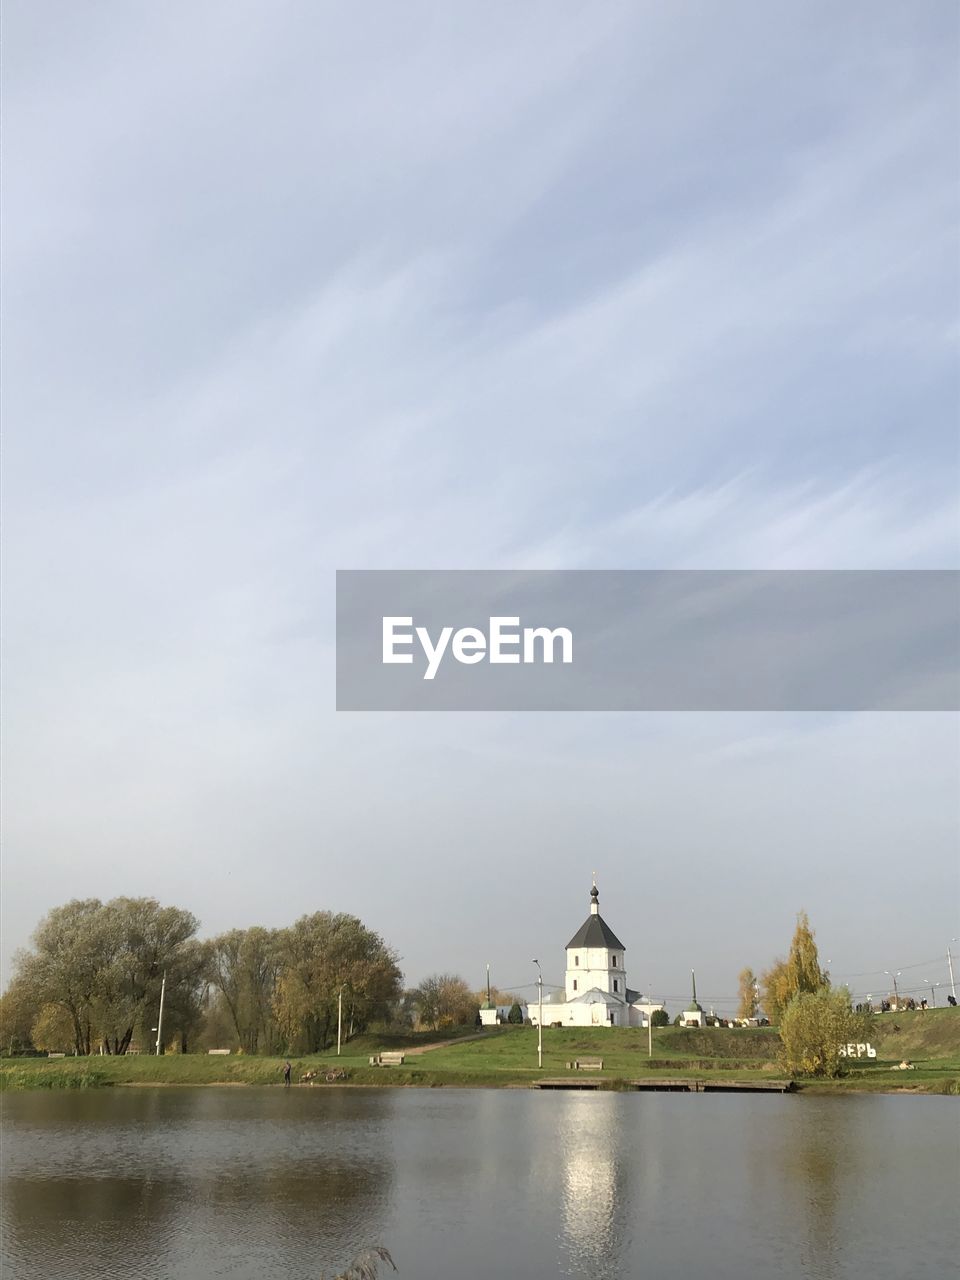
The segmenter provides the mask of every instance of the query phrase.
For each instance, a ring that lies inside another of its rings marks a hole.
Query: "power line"
[[[854,991],[850,979],[880,979],[907,971],[925,968],[933,974],[934,980],[909,988],[899,983],[902,990],[910,994],[927,991],[938,982],[943,983],[947,966],[945,953],[924,961],[902,964],[895,970],[882,969],[852,973],[842,972],[836,976],[836,985],[848,987],[852,997],[872,994],[858,988]],[[699,1001],[713,1006],[732,1005],[740,1001],[740,991],[733,993],[698,995]],[[506,994],[516,994],[537,988],[536,981],[515,983],[497,983],[498,990]],[[688,1000],[690,991],[652,994],[655,988],[651,987],[648,999],[670,1003]],[[565,982],[544,977],[544,987],[559,991],[565,989]],[[882,987],[887,984],[877,980],[869,985]]]
[[[926,967],[931,967],[937,964],[946,964],[945,954],[922,962],[915,962],[898,966],[898,971]],[[846,976],[851,978],[862,977],[881,976],[888,971],[884,970],[867,971],[846,974]]]

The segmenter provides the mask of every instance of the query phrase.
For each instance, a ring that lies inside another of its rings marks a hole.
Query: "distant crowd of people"
[[[926,998],[917,1001],[912,997],[902,997],[896,1004],[896,1011],[906,1011],[917,1010],[924,1013],[930,1006]],[[890,1000],[882,999],[877,1006],[870,1002],[858,1003],[855,1007],[856,1013],[889,1012],[894,1006]],[[946,997],[947,1003],[950,1007],[957,1007],[957,999],[951,994]]]

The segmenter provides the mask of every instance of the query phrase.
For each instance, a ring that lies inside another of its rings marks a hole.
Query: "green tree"
[[[779,1024],[783,1011],[794,993],[789,970],[786,960],[778,959],[760,977],[762,1007],[770,1021],[775,1025]]]
[[[339,992],[343,993],[344,1028],[348,1036],[366,1027],[372,1019],[385,1016],[401,992],[401,977],[396,954],[377,933],[365,927],[359,919],[350,915],[319,912],[303,917],[278,935],[279,965],[272,1008],[288,1048],[302,1052],[316,1052],[328,1047],[335,1035]]]
[[[164,1031],[168,1041],[182,1036],[196,1020],[199,990],[202,986],[205,963],[204,949],[194,941],[199,922],[190,912],[180,908],[161,906],[155,899],[117,898],[101,908],[97,935],[103,947],[103,962],[98,975],[95,1006],[97,1020],[105,1053],[125,1054],[138,1030],[143,1040],[148,1042],[159,1006],[161,985],[166,975]]]
[[[757,997],[757,980],[752,969],[747,967],[740,972],[738,980],[738,1008],[737,1017],[741,1019],[756,1019],[758,1006]]]
[[[15,958],[15,982],[33,1003],[37,1016],[44,1005],[56,1003],[62,1005],[71,1019],[75,1052],[89,1055],[96,1029],[95,1019],[104,954],[101,924],[102,903],[97,899],[72,901],[49,912],[34,932],[32,950],[20,952]]]
[[[31,1030],[39,1011],[39,1005],[22,980],[14,979],[0,998],[0,1052],[8,1054],[16,1054],[32,1048]]]
[[[73,1047],[73,1024],[71,1016],[62,1004],[47,1004],[42,1007],[31,1029],[31,1040],[36,1048],[50,1052],[65,1052]]]
[[[849,992],[844,988],[836,989],[822,988],[816,991],[801,991],[794,995],[785,1007],[780,1022],[783,1064],[793,1074],[832,1078],[841,1074],[845,1063],[841,1050],[850,1042],[863,1042],[868,1038],[868,1017],[853,1011]]]
[[[201,1018],[197,1039],[202,1050],[227,1048],[236,1051],[241,1049],[233,1018],[220,992],[210,984],[204,993],[201,1009]]]
[[[817,946],[806,912],[802,910],[798,915],[787,963],[795,992],[817,992],[829,986],[829,976],[820,966]]]
[[[806,912],[802,911],[798,914],[797,921],[787,960],[779,959],[761,976],[763,1006],[772,1023],[778,1024],[788,1003],[797,994],[804,992],[813,993],[829,987],[829,975],[821,968],[814,936]]]
[[[208,984],[205,976],[208,968],[209,944],[189,939],[178,954],[177,961],[167,973],[167,985],[165,994],[163,1028],[164,1042],[168,1046],[175,1043],[178,1052],[187,1053],[193,1038],[199,1034],[203,1021]],[[152,1020],[152,1011],[148,1007],[147,1012]]]
[[[476,996],[462,977],[447,972],[426,977],[415,990],[414,999],[421,1025],[436,1029],[456,1025],[468,1025],[473,1021],[478,1008]]]
[[[43,1006],[59,1005],[71,1021],[74,1051],[88,1055],[100,1042],[108,1053],[125,1053],[138,1027],[149,1026],[157,1010],[163,972],[167,973],[168,1029],[174,1031],[177,1019],[196,998],[201,981],[201,952],[193,937],[198,926],[193,915],[177,907],[162,907],[153,899],[118,898],[105,904],[98,899],[76,900],[50,911],[33,934],[32,948],[16,956],[16,987],[29,995],[38,1016]]]
[[[213,939],[209,945],[207,977],[220,995],[232,1023],[238,1047],[248,1054],[275,1052],[279,1045],[279,1032],[274,1005],[277,983],[282,963],[282,936],[280,932],[256,926],[245,929],[234,929]]]
[[[670,1025],[670,1018],[668,1012],[664,1009],[658,1009],[653,1011],[650,1021],[654,1028],[667,1026]]]
[[[515,1001],[508,1012],[508,1023],[518,1025],[523,1023],[523,1013],[520,1004]]]

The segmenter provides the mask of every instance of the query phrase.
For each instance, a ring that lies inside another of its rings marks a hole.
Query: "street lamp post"
[[[535,958],[533,962],[538,969],[538,1068],[542,1069],[542,994],[543,988],[542,969],[539,961]]]
[[[899,992],[897,982],[897,978],[901,975],[902,971],[890,972],[892,971],[884,971],[885,975],[891,977],[893,982],[895,996],[898,1012],[899,1010]]]
[[[164,970],[162,981],[159,1006],[157,1032],[157,1037],[155,1047],[155,1055],[159,1057],[162,1037],[162,1028],[165,992],[166,975]]]
[[[345,984],[341,984],[338,994],[338,1013],[337,1036],[337,1055],[340,1056],[341,1052],[342,1030],[342,997],[343,989]]]

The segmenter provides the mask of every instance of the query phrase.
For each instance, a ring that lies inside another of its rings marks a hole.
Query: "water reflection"
[[[845,1182],[854,1188],[859,1180],[859,1147],[852,1123],[857,1111],[848,1107],[835,1113],[830,1122],[822,1110],[815,1112],[800,1110],[795,1117],[796,1149],[792,1159],[787,1160],[786,1181],[795,1181],[802,1189],[805,1214],[805,1241],[802,1252],[805,1268],[811,1275],[827,1280],[835,1276],[839,1237],[843,1229],[843,1216],[846,1209],[841,1183]]]
[[[630,1187],[622,1151],[624,1130],[615,1106],[607,1105],[618,1100],[571,1093],[556,1120],[562,1179],[562,1222],[561,1245],[574,1271],[602,1280],[622,1274],[621,1262],[627,1230],[627,1206],[630,1201]]]
[[[134,1241],[137,1252],[163,1260],[175,1226],[180,1199],[174,1179],[141,1180],[128,1177],[104,1177],[89,1181],[66,1177],[37,1178],[20,1176],[6,1179],[3,1196],[4,1242],[4,1275],[19,1276],[66,1273],[80,1277],[98,1275],[109,1278],[131,1273],[129,1252]],[[97,1224],[95,1232],[89,1229],[92,1222]]]
[[[908,1274],[949,1275],[957,1253],[955,1099],[745,1097],[424,1090],[139,1090],[57,1095],[8,1095],[4,1100],[2,1231],[4,1280],[64,1275],[79,1280],[208,1280],[314,1280],[323,1271],[332,1276],[363,1246],[382,1242],[398,1260],[401,1280],[574,1277],[739,1280],[745,1275],[776,1275],[779,1280],[892,1280]]]
[[[389,1127],[389,1095],[358,1107],[343,1090],[322,1102],[276,1093],[238,1096],[215,1090],[131,1091],[71,1104],[57,1097],[34,1114],[29,1099],[24,1120],[4,1146],[4,1261],[11,1276],[47,1275],[67,1269],[71,1276],[214,1276],[253,1273],[315,1278],[323,1268],[332,1274],[380,1229],[395,1170],[388,1143],[378,1143],[377,1133]]]

